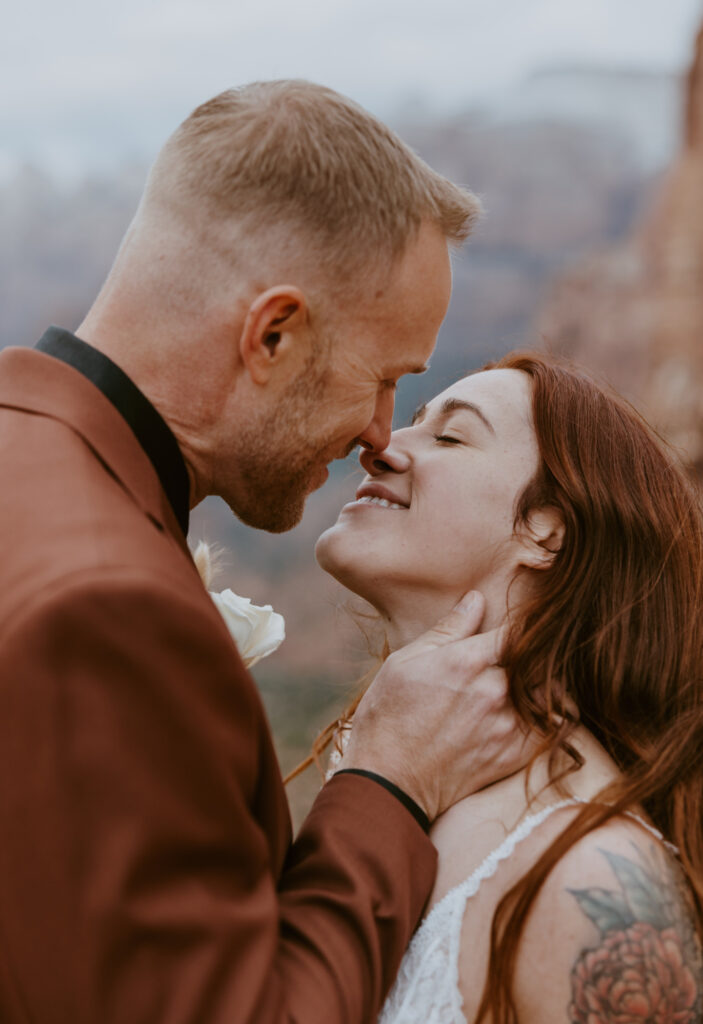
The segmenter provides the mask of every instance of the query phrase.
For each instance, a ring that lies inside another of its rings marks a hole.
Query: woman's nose
[[[391,435],[389,445],[381,451],[361,450],[360,455],[360,462],[365,471],[372,476],[378,475],[385,472],[402,473],[409,469],[411,462],[410,457],[400,437],[401,431],[397,431]]]

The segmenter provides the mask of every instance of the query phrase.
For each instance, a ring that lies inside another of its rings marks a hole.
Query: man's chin
[[[308,494],[313,492],[321,488],[325,484],[329,477],[329,469],[324,465],[320,470],[318,470],[312,478],[308,492]]]
[[[305,500],[304,498],[295,503],[291,502],[284,505],[276,505],[249,507],[245,509],[229,506],[236,517],[248,526],[273,533],[287,532],[297,526],[303,516]]]
[[[249,526],[273,533],[281,533],[293,529],[302,519],[306,500],[309,495],[323,486],[329,476],[329,471],[323,466],[304,476],[301,474],[293,484],[283,492],[278,481],[278,487],[256,494],[251,487],[245,503],[240,500],[225,500],[236,517]]]
[[[234,515],[248,526],[273,533],[288,532],[300,523],[310,489],[297,488],[292,494],[293,488],[286,493],[248,494],[246,503],[240,500],[226,501]]]

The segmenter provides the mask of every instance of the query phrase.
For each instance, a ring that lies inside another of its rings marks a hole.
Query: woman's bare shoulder
[[[703,1010],[703,965],[692,898],[676,857],[657,839],[629,817],[619,817],[581,839],[558,862],[537,898],[519,946],[515,980],[515,993],[519,1024],[609,1024],[624,1020],[669,1020],[684,1024],[699,1024]]]
[[[533,818],[542,811],[573,797],[578,801],[588,801],[619,776],[616,767],[589,733],[581,727],[572,739],[585,760],[579,771],[566,775],[561,785],[551,781],[550,758],[545,754],[533,762],[528,771],[524,770],[466,798],[450,809],[435,823],[431,835],[439,853],[439,868],[433,902],[466,877],[527,818]],[[550,842],[552,833],[561,831],[568,822],[570,812],[567,808],[545,826],[540,824],[538,833],[526,843],[513,863],[520,866],[533,855],[538,856],[545,839]]]

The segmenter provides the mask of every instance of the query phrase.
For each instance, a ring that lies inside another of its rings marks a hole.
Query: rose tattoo
[[[600,932],[599,943],[581,953],[572,971],[572,993],[568,1019],[571,1024],[699,1024],[703,1007],[701,996],[701,951],[694,925],[690,899],[678,866],[658,864],[653,853],[647,861],[635,847],[640,862],[602,850],[619,884],[620,891],[593,888],[570,891],[583,911]]]

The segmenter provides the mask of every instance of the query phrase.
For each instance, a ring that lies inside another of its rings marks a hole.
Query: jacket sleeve
[[[188,596],[127,571],[114,570],[96,580],[79,576],[15,615],[0,637],[0,1019],[11,1024],[243,1024],[369,1022],[374,1019],[431,889],[436,863],[433,846],[403,806],[373,781],[349,775],[333,779],[323,788],[280,875],[257,807],[265,777],[277,772],[263,712],[254,685],[200,593]]]

